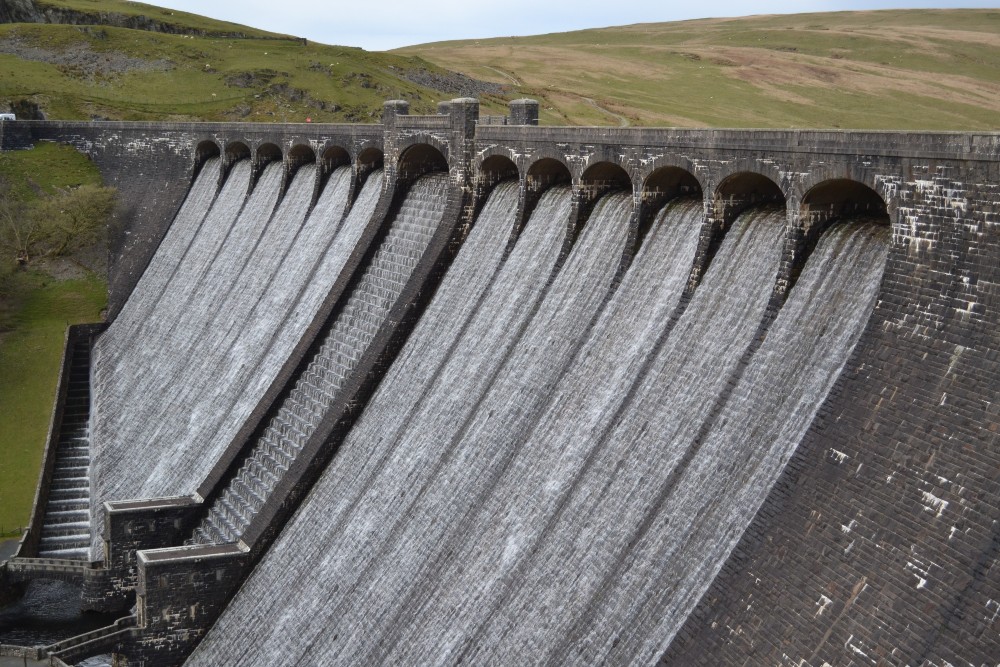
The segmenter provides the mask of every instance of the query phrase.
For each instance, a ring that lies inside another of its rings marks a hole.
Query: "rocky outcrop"
[[[243,39],[251,36],[243,32],[203,30],[168,22],[142,15],[130,15],[113,12],[89,12],[37,3],[30,0],[5,0],[0,6],[0,23],[37,23],[75,25],[99,25],[181,35],[221,37]],[[292,37],[253,35],[254,38],[297,39]]]

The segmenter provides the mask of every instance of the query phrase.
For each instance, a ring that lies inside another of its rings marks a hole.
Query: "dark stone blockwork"
[[[523,221],[546,186],[567,181],[574,187],[574,220],[582,223],[599,194],[629,188],[636,204],[633,225],[640,231],[658,206],[677,193],[702,195],[706,219],[690,282],[693,289],[720,236],[743,208],[767,201],[787,208],[786,263],[773,290],[780,305],[819,229],[843,212],[889,215],[893,240],[877,306],[850,361],[787,468],[712,585],[661,660],[668,665],[768,664],[944,664],[958,657],[984,665],[1000,656],[1000,568],[996,567],[1000,534],[1000,400],[1000,135],[867,132],[537,128],[537,104],[516,100],[505,123],[477,124],[478,104],[463,98],[443,105],[438,116],[408,116],[405,101],[387,102],[382,126],[18,122],[16,130],[0,125],[3,148],[17,148],[39,139],[67,141],[87,153],[122,194],[121,228],[112,250],[111,313],[118,312],[170,223],[193,175],[207,158],[284,160],[288,175],[303,163],[353,164],[358,175],[384,160],[389,186],[377,215],[385,217],[405,184],[425,171],[448,169],[453,185],[446,214],[454,228],[437,239],[443,254],[423,268],[420,279],[431,286],[493,185],[505,178],[520,178]],[[177,664],[198,641],[322,469],[332,449],[315,442],[313,463],[279,489],[282,500],[264,510],[243,544],[220,547],[177,547],[203,504],[238,458],[243,442],[235,444],[194,498],[119,504],[110,508],[105,588],[91,596],[120,604],[139,594],[139,627],[131,632],[130,664]],[[429,292],[415,284],[400,312],[400,328],[389,331],[355,388],[363,403]],[[253,417],[257,424],[291,378],[321,326],[316,323]],[[331,416],[324,438],[341,438],[351,423],[345,414]]]

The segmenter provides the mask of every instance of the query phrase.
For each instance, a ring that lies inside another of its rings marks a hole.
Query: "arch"
[[[306,164],[314,164],[317,160],[315,151],[312,146],[305,144],[296,144],[289,149],[287,158],[290,166],[294,168]]]
[[[351,164],[351,159],[349,151],[341,146],[333,145],[325,148],[322,154],[321,161],[324,173],[329,173],[339,167]]]
[[[811,225],[815,223],[862,216],[888,224],[890,219],[887,203],[876,191],[864,183],[849,178],[833,178],[821,182],[810,188],[802,198],[800,215],[802,220]]]
[[[557,184],[569,184],[572,180],[571,170],[566,163],[560,159],[551,157],[543,157],[531,163],[526,172],[526,181],[528,190],[537,192]]]
[[[195,152],[195,160],[192,179],[197,179],[202,169],[208,160],[221,157],[221,150],[218,144],[213,140],[204,140],[197,144]]]
[[[785,201],[785,195],[781,188],[774,180],[757,172],[743,171],[734,173],[726,177],[716,188],[715,197],[716,201],[740,200],[751,204],[769,202]]]
[[[731,174],[721,181],[715,190],[713,203],[714,217],[725,228],[741,213],[751,207],[763,204],[779,204],[787,207],[785,193],[776,182],[767,176],[754,171],[738,171]]]
[[[251,150],[247,144],[241,141],[226,142],[223,163],[223,167],[220,172],[219,187],[221,188],[226,181],[233,166],[237,163],[244,160],[250,160],[252,156]],[[251,185],[255,179],[251,176]]]
[[[703,196],[703,190],[701,182],[689,171],[681,167],[671,165],[657,168],[646,177],[642,185],[642,194],[644,199],[652,200],[657,199],[665,201],[678,196]]]
[[[270,163],[276,161],[281,161],[283,158],[282,150],[276,144],[268,142],[258,146],[254,155],[254,159],[257,166],[261,168]]]
[[[479,182],[490,188],[498,183],[502,181],[513,179],[519,179],[520,175],[518,167],[512,159],[506,155],[502,154],[494,154],[483,160],[478,167],[478,172]]]
[[[356,161],[359,171],[369,171],[375,169],[382,168],[384,164],[384,153],[382,149],[373,145],[365,148],[360,151],[357,156]]]
[[[243,159],[248,159],[251,157],[252,153],[249,147],[246,143],[239,141],[227,142],[225,150],[226,162],[231,164]]]
[[[447,172],[449,169],[447,160],[441,150],[429,143],[413,143],[401,152],[398,163],[398,173],[400,178],[404,180],[411,180],[427,173],[441,171]]]
[[[479,212],[496,186],[503,182],[520,181],[520,173],[516,164],[506,152],[498,152],[480,159],[477,165],[475,173],[473,207],[474,217],[478,218]]]
[[[627,171],[617,163],[608,161],[601,161],[588,166],[581,176],[581,186],[584,190],[599,194],[617,190],[632,190],[632,180]]]
[[[221,156],[221,150],[218,143],[213,140],[205,140],[198,143],[196,150],[196,163],[200,165],[209,159]]]

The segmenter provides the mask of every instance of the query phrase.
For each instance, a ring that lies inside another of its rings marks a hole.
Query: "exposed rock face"
[[[29,22],[41,22],[42,15],[38,9],[31,0],[6,0],[0,4],[0,23]]]
[[[36,23],[82,25],[103,25],[156,32],[197,36],[211,36],[237,38],[246,38],[247,34],[237,31],[208,31],[182,26],[141,15],[127,15],[114,12],[86,12],[60,7],[38,6],[31,0],[5,0],[0,6],[0,23]]]

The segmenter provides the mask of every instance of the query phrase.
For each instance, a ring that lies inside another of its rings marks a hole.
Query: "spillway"
[[[103,500],[192,493],[257,403],[313,317],[355,247],[374,210],[382,184],[381,172],[372,175],[351,210],[345,217],[351,169],[341,167],[330,176],[315,207],[308,211],[316,175],[314,166],[301,167],[277,207],[282,165],[269,165],[248,197],[249,162],[234,165],[195,233],[168,235],[157,254],[182,257],[161,290],[162,279],[141,282],[124,310],[95,348],[94,389],[94,479],[97,489],[90,500],[94,519],[100,521]],[[204,181],[213,177],[212,169],[203,169],[177,219],[196,218],[197,203],[206,202]],[[93,532],[92,554],[101,554],[100,530]],[[133,325],[117,333],[119,321]],[[169,446],[172,457],[156,455]]]
[[[844,367],[875,305],[889,246],[889,230],[886,224],[864,221],[836,224],[823,236],[762,343],[702,442],[674,442],[654,437],[654,447],[688,446],[686,466],[672,472],[668,482],[650,495],[656,500],[644,506],[635,499],[620,507],[630,515],[641,506],[644,513],[629,538],[629,554],[603,575],[602,588],[586,602],[586,612],[560,643],[560,648],[582,647],[578,654],[586,661],[656,661],[714,579],[782,471]],[[620,635],[600,637],[601,628],[622,628]]]
[[[476,500],[476,475],[469,475],[460,489],[441,487],[463,464],[484,425],[476,419],[494,411],[503,412],[512,428],[530,420],[548,393],[539,389],[556,382],[567,360],[573,357],[612,289],[627,239],[631,199],[624,195],[609,196],[600,202],[569,257],[548,286],[562,245],[569,194],[560,187],[546,194],[468,325],[459,317],[445,326],[462,337],[450,343],[449,359],[437,357],[416,375],[430,380],[424,389],[409,387],[411,374],[391,371],[310,499],[305,513],[321,513],[325,528],[309,551],[323,554],[324,581],[332,582],[341,577],[336,596],[324,586],[310,591],[310,599],[328,598],[322,613],[326,620],[347,613],[354,599],[347,585],[355,568],[370,578],[385,560],[396,560],[396,552],[434,548],[445,535],[431,530],[419,535],[409,535],[405,525],[431,508],[462,500],[466,512]],[[502,201],[508,191],[501,188],[487,206],[468,245],[464,247],[427,314],[446,313],[448,305],[458,300],[457,314],[471,312],[482,286],[461,295],[462,275],[477,266],[493,266],[503,247],[504,236],[496,234],[485,247],[478,243],[490,229],[508,230],[510,206]],[[442,333],[433,320],[422,321],[406,348],[414,352],[436,348]],[[404,572],[390,585],[378,587],[380,596],[391,597],[403,591],[413,573]],[[363,540],[371,554],[379,543],[384,547],[367,560],[355,561],[357,542]],[[262,611],[251,622],[260,632],[277,634]],[[408,371],[421,367],[420,355],[404,352],[399,361],[409,361]],[[400,522],[387,521],[385,503],[400,513]],[[477,468],[485,476],[495,465],[486,457]],[[536,307],[516,296],[528,293],[541,300]],[[513,317],[522,322],[523,329],[504,325]],[[471,377],[461,378],[461,370],[476,367]],[[457,391],[451,382],[464,381],[467,388]],[[438,526],[449,531],[461,525],[457,522]],[[420,519],[412,524],[423,530],[429,525]],[[358,587],[371,590],[369,582],[361,578]],[[286,628],[298,636],[302,628]],[[380,619],[391,627],[392,618]]]
[[[269,497],[283,474],[288,471],[331,407],[335,405],[381,327],[424,253],[440,222],[446,200],[448,177],[444,173],[422,176],[412,185],[381,243],[362,273],[317,351],[256,441],[251,452],[234,478],[213,503],[194,536],[195,542],[207,544],[233,542],[240,538],[252,519]]]

